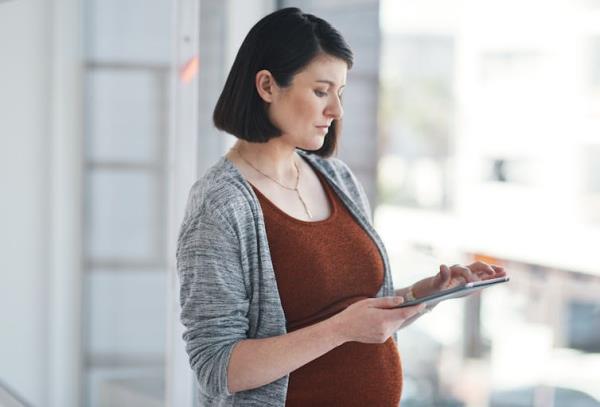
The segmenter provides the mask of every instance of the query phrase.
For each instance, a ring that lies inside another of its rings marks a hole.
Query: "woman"
[[[215,126],[239,138],[235,145],[192,187],[178,242],[177,257],[181,286],[181,319],[186,328],[184,338],[190,362],[198,381],[201,406],[398,406],[403,378],[394,333],[427,311],[423,306],[389,309],[407,298],[423,296],[459,283],[504,275],[504,270],[480,262],[466,267],[441,265],[439,274],[394,292],[386,250],[372,225],[370,206],[362,187],[345,163],[331,156],[335,149],[343,111],[341,97],[353,59],[352,52],[339,33],[323,20],[294,8],[285,8],[262,18],[250,31],[240,48],[214,112]]]

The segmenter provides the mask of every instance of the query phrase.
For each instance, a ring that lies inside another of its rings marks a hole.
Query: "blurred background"
[[[211,113],[238,47],[251,26],[264,15],[280,7],[297,6],[326,19],[341,31],[355,52],[356,64],[348,74],[343,135],[338,156],[349,164],[369,194],[377,227],[389,252],[396,286],[405,286],[437,272],[439,264],[467,263],[478,259],[506,266],[512,282],[468,299],[448,301],[398,335],[405,374],[402,406],[578,407],[600,406],[600,0],[395,0],[151,0],[0,0],[0,406],[194,406],[194,381],[181,338],[174,253],[177,234],[190,185],[232,145],[235,139],[212,128]]]

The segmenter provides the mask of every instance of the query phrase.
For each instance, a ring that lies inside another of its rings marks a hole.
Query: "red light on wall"
[[[480,254],[476,253],[472,255],[473,261],[481,261],[491,265],[491,264],[495,265],[502,266],[503,262],[501,259],[496,258],[482,254]]]
[[[180,69],[179,75],[180,79],[184,84],[188,83],[194,79],[198,72],[199,68],[199,57],[196,55],[188,60]]]

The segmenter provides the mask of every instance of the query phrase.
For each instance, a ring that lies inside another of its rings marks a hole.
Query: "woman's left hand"
[[[489,265],[483,261],[478,261],[466,266],[457,264],[449,267],[444,264],[440,265],[440,271],[434,276],[421,280],[413,285],[413,295],[417,298],[430,295],[441,290],[449,289],[462,284],[470,282],[502,277],[507,276],[503,267],[494,265]]]

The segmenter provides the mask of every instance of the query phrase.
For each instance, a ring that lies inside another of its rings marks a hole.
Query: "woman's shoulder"
[[[185,219],[188,219],[194,216],[205,215],[216,215],[230,217],[236,214],[251,213],[250,202],[252,201],[251,194],[248,187],[241,176],[232,165],[223,157],[222,157],[206,171],[204,175],[194,182],[190,189],[187,203]]]

